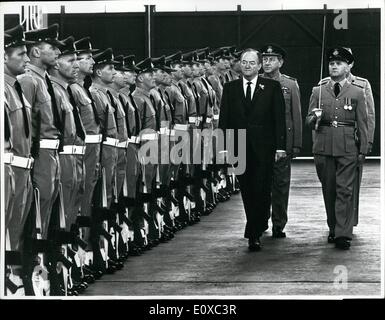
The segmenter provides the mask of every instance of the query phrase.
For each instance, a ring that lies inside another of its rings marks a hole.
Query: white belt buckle
[[[333,127],[338,127],[338,122],[334,120],[335,121],[331,121],[333,122],[331,123]]]
[[[85,142],[88,143],[100,143],[102,140],[102,135],[100,134],[96,134],[98,135],[86,135],[86,137]]]
[[[27,169],[31,169],[34,162],[34,159],[25,157],[13,156],[12,159],[11,165],[15,167],[17,167]]]
[[[212,118],[211,117],[207,117],[206,119],[206,123],[211,123],[212,122]]]
[[[74,154],[80,155],[84,155],[85,153],[85,146],[74,146]]]
[[[194,117],[190,116],[189,119],[189,123],[192,124],[196,124],[197,118],[198,117]]]
[[[167,129],[167,127],[164,127],[160,128],[160,134],[164,134],[162,135],[167,134],[168,127]]]
[[[219,120],[219,114],[214,114],[213,117],[214,120]]]
[[[57,150],[59,146],[60,141],[56,139],[41,139],[40,142],[40,148],[45,149],[52,149]]]
[[[4,156],[4,163],[7,164],[11,164],[13,161],[13,153],[5,153]]]

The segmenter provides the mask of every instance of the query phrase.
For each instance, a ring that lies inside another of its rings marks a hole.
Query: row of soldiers
[[[177,132],[184,132],[192,139],[196,129],[216,129],[223,84],[238,77],[236,64],[240,54],[234,48],[224,47],[211,51],[207,48],[155,58],[147,58],[136,64],[133,56],[114,56],[111,48],[104,50],[93,49],[89,37],[76,40],[72,36],[58,41],[58,24],[46,28],[25,32],[20,25],[5,31],[5,106],[4,110],[5,132],[4,156],[5,170],[6,289],[7,295],[77,295],[105,273],[114,273],[130,255],[138,255],[162,242],[172,239],[175,232],[200,220],[201,215],[210,214],[218,202],[228,200],[238,189],[235,177],[229,174],[226,166],[213,164],[214,152],[198,143],[190,145],[190,158],[180,164],[176,161],[148,163],[142,150],[144,146],[156,147],[160,157],[172,157],[170,151],[178,141]],[[200,147],[204,160],[195,165],[190,160]]]

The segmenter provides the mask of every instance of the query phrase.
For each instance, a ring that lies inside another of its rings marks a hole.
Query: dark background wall
[[[372,155],[380,156],[380,9],[348,9],[348,28],[337,30],[333,27],[333,20],[337,15],[330,10],[244,11],[239,10],[232,12],[180,12],[176,13],[156,12],[152,6],[146,13],[64,14],[66,13],[48,15],[48,24],[59,23],[61,38],[72,35],[76,38],[91,36],[95,48],[113,47],[115,54],[135,54],[138,61],[146,56],[148,39],[151,42],[151,56],[174,53],[178,50],[186,51],[208,46],[212,48],[228,45],[236,45],[240,48],[252,47],[257,48],[268,42],[277,43],[287,50],[288,56],[283,67],[282,72],[298,79],[301,92],[302,112],[304,118],[307,114],[309,98],[313,87],[319,81],[320,69],[323,16],[325,12],[327,17],[326,32],[326,47],[341,45],[351,47],[356,61],[352,73],[370,80],[372,86],[376,109],[376,126],[374,146]],[[311,131],[304,127],[303,148],[302,156],[311,156]],[[5,16],[5,28],[11,27],[18,23],[18,16]],[[151,40],[147,35],[148,12],[151,18]]]

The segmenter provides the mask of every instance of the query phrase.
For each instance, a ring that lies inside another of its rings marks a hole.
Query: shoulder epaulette
[[[297,81],[297,79],[293,77],[289,76],[285,74],[282,74],[282,76],[288,79],[295,81]]]
[[[329,80],[330,82],[330,77],[325,77],[327,78],[324,78],[320,81],[319,81],[318,85],[323,85],[327,83]]]
[[[369,81],[368,80],[364,78],[356,76],[355,75],[355,79],[358,80],[365,82]]]
[[[362,86],[354,82],[352,82],[352,85],[359,87],[359,88],[364,89],[364,86]]]

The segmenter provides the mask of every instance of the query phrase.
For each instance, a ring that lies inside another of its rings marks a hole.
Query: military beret
[[[138,63],[136,66],[139,70],[138,71],[139,74],[144,73],[152,72],[157,70],[154,65],[151,58],[149,57],[146,58]]]
[[[261,52],[262,56],[279,56],[283,58],[281,59],[285,59],[287,55],[285,50],[279,46],[274,44],[270,44],[262,47],[259,51]]]
[[[33,43],[34,42],[26,41],[25,39],[24,30],[22,26],[18,25],[13,28],[4,31],[4,48],[16,47],[24,45]]]
[[[129,71],[137,72],[141,70],[137,67],[136,68],[135,59],[135,55],[124,56],[124,64],[125,68],[129,69]]]
[[[58,40],[58,32],[59,26],[58,24],[54,24],[46,28],[38,29],[26,32],[25,33],[25,39],[36,43],[43,42],[45,42],[55,46],[62,45],[64,44],[62,42]]]
[[[74,42],[75,47],[78,52],[81,53],[93,53],[98,51],[98,49],[93,49],[90,41],[90,37],[85,37],[83,38],[78,40]]]
[[[76,54],[77,52],[77,51],[74,44],[74,37],[72,36],[70,36],[65,39],[63,39],[60,41],[64,44],[62,45],[58,45],[57,47],[60,51],[59,57],[60,56],[68,55],[72,54]]]
[[[339,61],[343,61],[349,64],[351,64],[354,60],[354,58],[352,54],[346,49],[342,47],[335,47],[328,50],[326,55],[329,62],[332,61],[336,60]]]
[[[93,60],[94,60],[96,65],[103,64],[119,64],[119,62],[115,61],[114,58],[113,52],[111,48],[109,48],[105,50],[96,54],[93,56]]]

